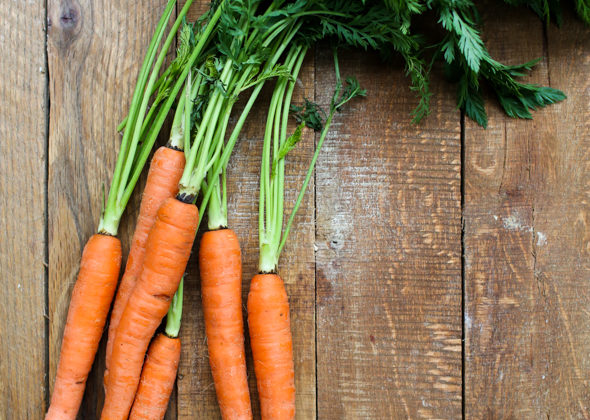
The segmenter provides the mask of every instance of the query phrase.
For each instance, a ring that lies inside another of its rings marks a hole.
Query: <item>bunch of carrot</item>
[[[333,28],[321,34],[302,30],[306,22],[328,17],[333,25],[337,18],[353,29],[355,16],[325,8],[321,3],[299,1],[288,6],[277,0],[259,14],[260,1],[220,2],[189,30],[185,24],[180,33],[181,44],[177,59],[159,76],[167,52],[192,2],[185,3],[158,54],[166,25],[174,9],[175,1],[170,0],[146,54],[128,115],[121,125],[124,135],[105,209],[99,224],[99,233],[89,241],[82,258],[80,273],[71,301],[55,387],[47,418],[75,418],[116,286],[121,256],[120,242],[115,237],[122,214],[168,113],[176,100],[177,104],[169,144],[157,150],[152,159],[127,265],[116,296],[109,327],[105,377],[106,396],[102,419],[148,418],[162,418],[178,364],[179,350],[178,332],[158,336],[148,348],[156,329],[168,311],[185,270],[200,220],[195,201],[203,187],[202,211],[209,205],[209,231],[203,237],[200,254],[204,310],[212,369],[223,418],[252,418],[245,366],[241,293],[241,258],[236,234],[227,227],[227,201],[225,183],[225,169],[242,127],[265,81],[278,77],[283,90],[288,83],[290,93],[308,47],[303,44],[337,32]],[[225,136],[234,103],[240,94],[248,89],[250,96],[227,142]],[[258,315],[266,311],[263,305],[256,306],[254,297],[250,306],[251,326]],[[162,398],[153,410],[145,408],[156,390]],[[159,387],[150,379],[157,376],[161,371]],[[259,380],[264,382],[264,374],[257,369]],[[288,106],[281,113],[288,117]],[[182,302],[182,292],[175,299]],[[169,313],[169,323],[176,319]],[[277,64],[286,55],[284,64]]]
[[[264,132],[260,182],[259,213],[259,274],[252,279],[247,304],[248,324],[263,419],[292,419],[295,414],[294,372],[288,298],[283,281],[277,273],[278,262],[335,113],[351,99],[365,94],[353,77],[342,82],[335,53],[336,87],[328,112],[309,102],[294,116],[301,123],[291,136],[287,136],[295,83],[309,47],[319,40],[332,37],[340,44],[384,51],[394,46],[408,60],[416,43],[383,2],[359,2],[352,0],[272,0],[223,0],[212,3],[210,10],[191,26],[184,21],[192,0],[186,1],[164,42],[165,29],[177,2],[169,0],[146,54],[138,79],[129,112],[120,127],[124,132],[111,187],[98,230],[85,247],[69,309],[53,396],[46,419],[76,419],[88,376],[115,292],[122,254],[120,242],[116,237],[120,219],[168,114],[175,105],[169,143],[153,154],[128,259],[114,302],[109,324],[104,381],[106,399],[100,419],[163,419],[179,365],[183,278],[202,215],[207,212],[208,228],[201,239],[199,254],[203,307],[210,363],[221,413],[224,419],[252,419],[252,412],[247,380],[241,293],[241,249],[236,234],[228,226],[226,168],[245,121],[268,79],[276,79]],[[300,139],[305,125],[321,132],[308,172],[283,230],[285,159]],[[180,41],[176,59],[162,72],[165,57],[177,33]],[[247,92],[247,100],[230,132],[229,127],[235,102]],[[154,336],[166,315],[166,331]]]
[[[192,46],[189,39],[181,45],[184,51],[161,73],[162,65],[193,0],[188,0],[178,15],[163,43],[167,24],[176,8],[176,0],[169,0],[151,41],[139,74],[128,115],[121,126],[124,132],[109,195],[100,219],[97,233],[90,238],[83,251],[78,278],[73,291],[68,313],[54,388],[46,419],[75,419],[81,403],[88,374],[92,365],[116,288],[122,255],[120,241],[116,237],[121,217],[167,116],[190,69],[199,58],[212,33],[221,11],[211,12],[203,19],[204,24],[200,39]],[[126,294],[143,260],[147,232],[151,227],[162,196],[173,195],[176,187],[175,174],[185,165],[182,144],[172,139],[168,146],[159,149],[154,156],[142,205],[141,214],[128,263],[130,281],[126,280],[119,289],[119,296]],[[150,99],[153,104],[148,112]]]

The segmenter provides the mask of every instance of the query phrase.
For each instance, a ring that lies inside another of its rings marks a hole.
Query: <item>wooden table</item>
[[[280,266],[290,297],[295,350],[298,419],[483,418],[546,419],[590,419],[590,77],[590,31],[568,12],[562,29],[544,27],[532,13],[521,9],[496,11],[489,8],[484,13],[488,46],[496,58],[509,63],[545,56],[530,80],[565,90],[569,100],[536,113],[534,121],[515,121],[504,116],[492,99],[489,103],[489,128],[484,130],[462,117],[455,107],[454,87],[435,76],[432,115],[418,126],[411,125],[409,113],[416,104],[400,65],[384,66],[372,55],[349,53],[343,60],[343,73],[356,74],[369,94],[338,115],[318,163],[317,170]],[[83,244],[97,227],[103,186],[110,181],[120,138],[115,128],[126,111],[144,49],[166,1],[49,0],[9,1],[0,10],[0,270],[3,287],[0,299],[0,419],[42,419],[55,375],[65,316]],[[189,263],[182,334],[183,352],[177,387],[168,418],[219,418],[204,338],[196,257]],[[244,131],[230,169],[230,224],[237,230],[243,249],[245,296],[258,259],[256,234],[258,173],[264,110],[261,105]],[[326,104],[333,84],[331,56],[319,47],[308,59],[301,77],[305,96]],[[314,136],[309,133],[287,164],[289,199],[300,184],[314,147]],[[87,388],[81,419],[96,419],[102,399],[103,343]],[[122,224],[122,239],[126,250],[139,202],[137,193]],[[254,376],[250,375],[254,409],[258,412]]]

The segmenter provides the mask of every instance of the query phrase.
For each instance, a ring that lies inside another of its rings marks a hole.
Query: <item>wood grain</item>
[[[375,56],[356,53],[341,53],[342,76],[357,75],[362,87],[367,88],[367,98],[355,101],[338,115],[321,154],[316,173],[316,242],[318,385],[318,417],[323,419],[398,418],[459,418],[461,414],[461,280],[460,116],[448,85],[442,88],[439,79],[434,82],[433,114],[419,126],[411,125],[409,114],[416,102],[400,67],[383,65]],[[327,105],[334,85],[332,57],[328,51],[317,50],[316,93],[319,102]]]
[[[530,80],[562,89],[571,97],[566,102],[535,113],[533,121],[508,120],[495,105],[489,107],[490,121],[488,130],[484,131],[468,121],[465,128],[465,349],[465,413],[467,418],[517,418],[521,419],[558,418],[589,418],[590,332],[589,294],[587,284],[589,273],[588,256],[590,233],[587,192],[590,181],[588,161],[589,133],[587,121],[590,114],[588,73],[590,69],[588,31],[569,15],[561,30],[549,29],[549,49],[544,48],[542,24],[530,12],[518,10],[500,16],[489,7],[486,16],[486,32],[491,35],[488,44],[493,55],[504,62],[516,63],[547,54],[548,58],[540,64]]]
[[[512,63],[547,55],[529,80],[565,90],[569,100],[536,113],[533,121],[508,120],[492,101],[487,132],[467,120],[464,129],[464,191],[465,383],[461,381],[461,305],[460,118],[454,106],[454,88],[436,79],[433,114],[419,126],[410,125],[408,115],[415,103],[400,66],[383,66],[377,58],[359,53],[342,53],[342,73],[357,75],[370,96],[351,104],[335,121],[280,265],[290,296],[296,360],[297,417],[303,419],[414,418],[460,418],[462,386],[465,397],[465,418],[590,418],[590,295],[588,285],[590,274],[590,104],[590,31],[569,13],[561,30],[550,25],[546,33],[534,14],[522,9],[492,10],[490,5],[483,7],[488,45],[496,58]],[[10,2],[0,10],[0,221],[0,274],[4,287],[0,307],[0,419],[42,419],[54,379],[67,309],[83,246],[97,226],[103,187],[110,183],[120,139],[115,127],[127,110],[143,54],[167,0],[130,1],[48,0],[46,12],[43,2]],[[204,336],[196,251],[189,264],[182,331],[183,349],[177,390],[166,418],[219,418]],[[244,300],[257,263],[257,191],[262,133],[270,92],[267,88],[244,131],[229,169],[230,223],[243,246]],[[305,63],[297,98],[315,98],[326,106],[334,83],[331,56],[322,46]],[[287,201],[292,203],[314,147],[314,135],[309,132],[288,159]],[[79,418],[95,420],[101,409],[104,354],[100,348]],[[134,194],[119,232],[126,254],[139,205],[139,194]],[[260,416],[251,356],[248,349],[249,378],[255,416]],[[203,13],[209,2],[196,0],[190,18]]]
[[[71,291],[78,271],[81,252],[86,241],[96,230],[99,218],[104,188],[108,190],[120,142],[116,127],[126,114],[145,51],[167,2],[163,0],[110,2],[103,1],[49,0],[48,5],[48,50],[51,104],[49,142],[49,178],[48,182],[49,206],[49,367],[50,383],[53,384]],[[103,398],[104,343],[103,341],[87,385],[87,390],[80,414],[82,419],[93,419],[99,416]],[[124,256],[128,253],[130,239],[139,205],[139,194],[135,194],[128,207],[127,216],[121,223],[119,235],[123,243]],[[136,189],[143,189],[141,182]]]
[[[316,411],[315,404],[315,342],[314,295],[315,285],[313,248],[314,238],[314,210],[313,185],[310,185],[295,222],[295,227],[284,250],[279,271],[285,282],[290,299],[297,391],[296,409],[298,419],[314,419]],[[258,204],[259,172],[264,128],[272,84],[264,91],[244,128],[228,170],[228,219],[230,227],[235,230],[242,248],[244,320],[246,320],[245,304],[251,278],[257,273],[258,253]],[[178,382],[178,418],[192,418],[219,419],[220,415],[209,365],[201,301],[196,245],[189,264],[185,290],[185,308],[181,336],[184,343]],[[313,152],[313,133],[307,132],[296,149],[289,156],[286,171],[286,218],[296,197],[296,193],[303,180],[309,160]],[[302,101],[303,96],[314,99],[314,88],[313,56],[310,52],[300,75],[300,83],[295,96],[295,101]],[[247,340],[247,362],[254,417],[259,419],[260,413],[251,354]],[[205,3],[199,1],[191,10],[191,20],[204,12]]]
[[[43,2],[30,2],[10,1],[0,7],[0,110],[0,220],[2,224],[0,231],[0,274],[3,290],[0,299],[0,387],[0,417],[7,420],[42,418],[46,407],[46,382],[47,362],[45,348],[46,338],[46,289],[46,210],[47,84],[47,71],[45,51],[45,8]]]

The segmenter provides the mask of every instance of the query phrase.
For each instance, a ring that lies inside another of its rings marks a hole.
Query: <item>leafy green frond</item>
[[[305,98],[305,103],[301,106],[291,105],[290,110],[291,114],[299,124],[304,123],[308,127],[317,132],[322,130],[324,122],[327,116],[324,110],[317,104]]]
[[[590,0],[575,0],[576,10],[579,17],[588,25],[590,25]]]
[[[486,129],[488,120],[483,97],[478,86],[473,83],[466,74],[458,83],[457,100],[457,107],[463,109],[466,115]]]
[[[289,69],[284,65],[278,65],[280,64],[274,66],[274,67],[259,74],[258,73],[258,68],[254,68],[251,74],[240,91],[244,91],[258,84],[270,79],[284,77],[289,79],[291,77]]]
[[[290,135],[280,147],[278,152],[273,158],[271,173],[271,180],[275,178],[277,166],[280,161],[285,159],[285,158],[290,151],[293,150],[302,137],[303,129],[305,127],[305,123],[301,122],[296,128],[293,134]]]
[[[336,111],[340,111],[341,107],[351,100],[357,97],[366,97],[366,89],[362,89],[357,79],[353,76],[347,77],[343,86],[342,92],[339,97],[333,102],[333,106]]]
[[[534,85],[520,84],[518,95],[511,91],[496,90],[496,94],[501,105],[506,113],[513,118],[521,118],[532,119],[531,111],[566,99],[565,93],[553,88]]]
[[[454,44],[457,45],[468,65],[474,71],[478,73],[481,61],[489,55],[481,38],[473,18],[469,16],[466,12],[451,8],[442,8],[440,12],[439,22],[443,28],[454,36]],[[448,57],[449,46],[445,44]]]

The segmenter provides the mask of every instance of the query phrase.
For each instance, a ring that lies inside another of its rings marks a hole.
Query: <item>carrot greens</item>
[[[188,0],[178,15],[156,58],[157,51],[164,36],[166,25],[175,9],[176,0],[169,0],[163,15],[156,29],[156,33],[150,44],[140,71],[128,115],[125,120],[123,137],[108,197],[100,219],[98,232],[116,236],[121,217],[139,177],[167,116],[192,66],[197,63],[204,49],[216,31],[216,25],[221,15],[224,1],[214,10],[210,10],[201,21],[204,25],[197,28],[194,46],[190,45],[191,37],[186,38],[186,28],[180,33],[185,32],[184,38],[181,37],[181,47],[190,50],[190,55],[187,50],[164,71],[164,78],[157,79],[167,54],[193,0]],[[147,110],[149,101],[157,85],[161,89],[151,109]],[[182,67],[182,72],[176,76],[176,72]],[[174,72],[175,78],[170,77]]]
[[[259,240],[260,248],[259,269],[260,273],[276,273],[278,262],[294,221],[295,216],[301,204],[323,144],[329,131],[335,113],[352,99],[366,95],[366,91],[361,88],[355,77],[349,77],[343,82],[341,78],[337,53],[334,49],[334,60],[336,79],[336,84],[328,112],[324,112],[317,105],[307,101],[305,107],[292,107],[291,102],[296,79],[301,67],[306,50],[305,46],[294,49],[288,56],[286,61],[292,77],[278,79],[270,104],[264,136],[260,183],[259,214]],[[294,148],[301,138],[304,124],[321,132],[303,183],[284,229],[283,228],[285,169],[285,157]],[[287,137],[288,119],[291,111],[296,111],[296,119],[300,122],[293,134]]]
[[[414,43],[405,45],[396,39],[391,45],[400,53],[406,64],[406,70],[412,82],[411,87],[419,97],[419,102],[413,113],[415,123],[428,115],[430,98],[429,81],[434,62],[438,60],[442,61],[447,78],[457,84],[457,106],[464,111],[466,115],[485,128],[487,121],[482,85],[486,84],[490,86],[507,115],[516,118],[532,118],[531,111],[565,99],[565,95],[557,89],[525,83],[518,80],[526,75],[539,60],[532,60],[520,65],[512,66],[503,64],[492,58],[481,37],[482,23],[475,2],[471,0],[442,0],[438,1],[422,0],[399,1],[395,0],[384,0],[377,2],[384,4],[400,29],[407,37],[411,37]],[[527,5],[543,18],[560,17],[559,0],[504,0],[513,5]],[[414,22],[427,13],[434,14],[441,31],[439,36],[414,32]],[[590,24],[590,8],[585,0],[576,0],[580,17]],[[364,0],[363,4],[368,7],[376,2]]]

